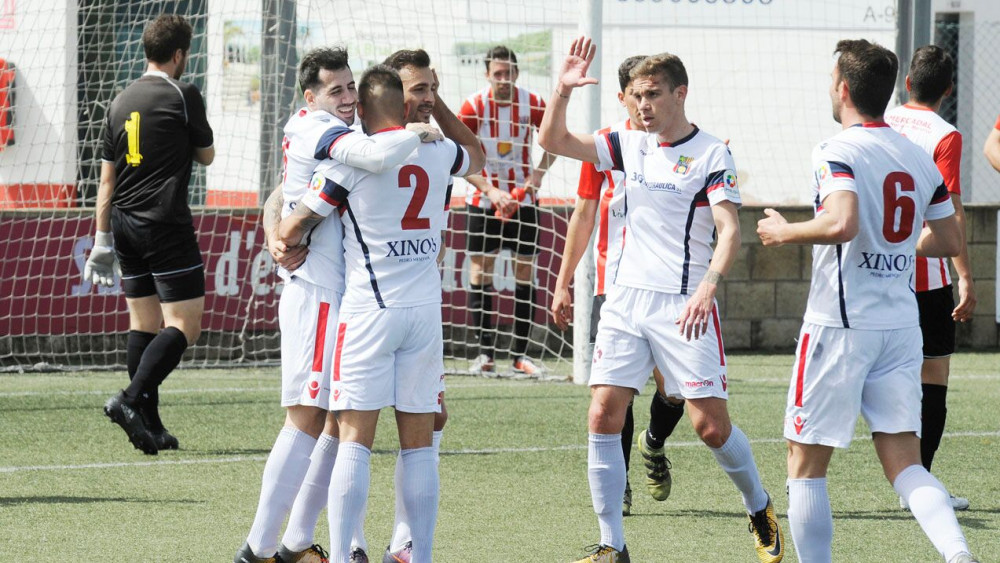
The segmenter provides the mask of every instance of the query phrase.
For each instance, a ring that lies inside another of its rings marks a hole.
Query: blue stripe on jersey
[[[464,160],[463,153],[464,152],[462,147],[456,144],[457,151],[456,156],[450,171],[450,175],[456,175],[461,168]]]
[[[684,248],[684,260],[682,270],[680,294],[686,295],[688,291],[691,255],[690,250],[690,239],[695,213],[700,203],[704,204],[708,204],[707,188],[702,188],[695,196],[691,203],[685,227]]]
[[[623,161],[620,139],[620,136],[618,132],[611,132],[606,135],[609,141],[613,163],[613,169],[619,171],[624,172]]]
[[[344,206],[354,227],[355,235],[361,247],[365,260],[365,264],[370,276],[370,281],[376,301],[381,309],[386,308],[379,289],[377,279],[371,261],[370,252],[368,247],[364,240],[358,223],[348,201],[344,199]]]
[[[447,186],[444,203],[444,210],[446,211],[450,210],[450,206],[452,194],[453,186],[453,181],[449,181]]]
[[[707,188],[718,184],[722,184],[724,181],[725,170],[715,171],[708,174],[705,183],[704,187]]]
[[[334,181],[326,177],[325,179],[324,185],[319,195],[327,203],[336,207],[346,200],[349,192],[346,188]]]
[[[852,168],[848,165],[844,163],[840,162],[833,161],[829,161],[830,168],[832,173],[834,177],[843,177],[846,175],[851,178],[854,178],[854,173]]]
[[[937,187],[932,197],[931,204],[937,204],[942,202],[950,198],[950,194],[949,193],[946,185],[947,184],[943,183]]]
[[[330,157],[329,151],[334,143],[346,134],[353,132],[350,128],[340,125],[336,125],[324,131],[314,151],[314,159],[319,160],[323,160]]]
[[[844,328],[850,328],[846,308],[846,298],[843,280],[842,270],[843,248],[842,244],[837,244],[836,247],[837,256],[838,276],[839,303],[842,321]]]
[[[628,191],[623,189],[623,213],[624,217],[628,218]],[[612,279],[612,283],[617,283],[617,276],[620,269],[621,259],[621,254],[619,254],[619,258],[615,265],[615,270],[614,275]],[[623,237],[622,244],[622,248],[621,253],[623,253],[625,245],[627,241],[627,237]]]

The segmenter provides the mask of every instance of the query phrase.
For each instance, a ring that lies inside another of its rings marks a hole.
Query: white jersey
[[[656,135],[637,131],[616,131],[594,135],[599,159],[598,170],[618,170],[624,172],[626,184],[624,205],[627,235],[624,239],[621,259],[611,281],[616,285],[676,294],[689,294],[697,287],[709,267],[715,230],[714,220],[710,207],[726,200],[741,205],[734,162],[728,148],[722,141],[697,129],[676,143],[658,143]]]
[[[596,296],[605,295],[610,287],[621,256],[625,233],[625,173],[617,170],[607,170],[599,173],[594,164],[585,161],[581,167],[581,171],[577,194],[579,198],[599,201],[597,216],[597,232],[594,238],[593,249],[596,277],[594,291]],[[599,130],[598,135],[614,131],[632,130],[631,122],[627,119],[612,126]]]
[[[949,193],[961,195],[960,176],[960,165],[962,150],[962,137],[956,128],[930,109],[907,104],[888,111],[885,115],[886,122],[895,130],[919,146],[932,157],[943,177]],[[938,289],[952,284],[947,258],[927,258],[918,256],[915,265],[915,289],[919,292]]]
[[[327,216],[342,204],[342,219],[345,226],[346,288],[340,311],[344,313],[399,307],[410,307],[441,302],[441,278],[436,259],[440,248],[450,176],[463,176],[468,173],[469,157],[465,150],[449,140],[432,143],[423,143],[400,165],[380,174],[373,174],[332,161],[321,164],[314,175],[312,189],[301,201],[316,213]],[[393,128],[374,135],[395,135],[404,130]]]
[[[857,193],[860,230],[853,240],[844,244],[814,245],[812,276],[805,321],[816,325],[872,330],[886,330],[919,326],[919,315],[911,284],[916,246],[924,220],[942,219],[953,214],[954,208],[941,175],[928,155],[883,122],[850,127],[814,148],[812,157],[814,173],[813,189],[816,215],[824,213],[822,202],[833,192],[843,190]]]
[[[310,188],[312,177],[317,165],[328,158],[340,163],[365,152],[381,156],[386,160],[401,159],[420,142],[415,134],[400,135],[399,143],[378,145],[360,130],[360,125],[352,128],[335,116],[323,110],[311,111],[303,107],[290,117],[284,128],[282,189],[283,201],[281,216],[287,217]],[[335,215],[317,225],[303,240],[309,247],[309,253],[304,263],[292,273],[279,266],[278,273],[286,281],[295,275],[311,283],[343,292],[345,272],[343,242],[343,225]]]
[[[317,165],[330,156],[330,150],[335,141],[352,132],[343,121],[325,111],[313,111],[303,108],[290,117],[284,128],[282,192],[283,200],[281,218],[288,217],[309,189],[311,179]],[[279,266],[278,273],[286,281],[295,276],[319,286],[330,288],[342,293],[344,289],[345,266],[343,252],[343,227],[338,216],[326,218],[308,233],[303,242],[309,246],[309,252],[304,263],[292,273]]]

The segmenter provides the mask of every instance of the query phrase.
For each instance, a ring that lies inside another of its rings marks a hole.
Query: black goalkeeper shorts
[[[127,298],[140,298],[156,295],[162,303],[178,302],[205,296],[204,266],[193,226],[157,223],[136,217],[112,207],[112,228],[116,253],[121,267],[124,292]]]
[[[956,325],[952,315],[955,305],[952,284],[942,288],[916,293],[920,319],[920,325],[923,337],[923,354],[925,358],[932,358],[947,357],[953,354],[955,349]]]

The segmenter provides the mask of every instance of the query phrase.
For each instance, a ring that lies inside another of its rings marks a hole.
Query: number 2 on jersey
[[[413,188],[414,190],[409,204],[401,221],[401,229],[406,230],[424,230],[430,228],[430,220],[419,216],[427,196],[429,185],[429,178],[427,172],[418,165],[405,165],[399,170],[398,181],[399,187],[404,189]]]
[[[139,138],[140,116],[139,112],[132,111],[129,119],[125,121],[124,127],[127,135],[128,152],[126,155],[126,162],[133,167],[137,167],[141,163],[142,159],[139,149]]]
[[[915,201],[910,197],[903,195],[903,192],[913,192],[915,188],[913,179],[908,173],[897,171],[887,175],[883,184],[883,201],[884,205],[883,236],[889,243],[899,243],[909,238],[913,231],[915,211]],[[896,222],[897,210],[899,211],[898,226]]]

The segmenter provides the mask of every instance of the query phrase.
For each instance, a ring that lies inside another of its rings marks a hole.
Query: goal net
[[[141,39],[143,25],[161,12],[185,14],[196,30],[185,79],[200,87],[215,134],[216,160],[210,167],[195,166],[189,193],[206,267],[206,309],[201,340],[185,355],[184,367],[278,363],[277,302],[282,288],[263,244],[259,207],[280,176],[281,124],[301,102],[293,75],[299,56],[312,48],[333,44],[347,46],[355,75],[398,49],[425,48],[441,81],[440,95],[454,112],[469,95],[488,86],[484,57],[488,48],[502,43],[518,54],[518,84],[548,99],[566,47],[579,32],[583,2],[579,0],[434,0],[418,3],[389,0],[347,4],[316,0],[193,0],[116,2],[109,0],[38,0],[32,3],[0,1],[0,230],[5,246],[0,285],[0,369],[123,367],[128,316],[120,284],[106,290],[81,281],[81,272],[93,240],[93,209],[100,166],[99,146],[105,113],[115,94],[145,71]],[[894,0],[841,0],[818,3],[786,0],[590,0],[604,12],[598,35],[600,123],[589,122],[576,95],[569,108],[569,128],[583,133],[626,118],[618,100],[617,65],[628,56],[671,51],[685,62],[691,82],[686,114],[703,129],[731,142],[745,203],[806,204],[809,152],[814,144],[837,130],[829,115],[828,89],[834,44],[844,37],[867,37],[892,48],[895,38]],[[528,354],[559,376],[569,376],[573,355],[589,354],[551,323],[548,314],[580,171],[580,163],[559,158],[544,178],[539,196],[539,243],[534,268]],[[469,258],[466,248],[465,182],[457,181],[443,263],[444,328],[449,371],[464,372],[478,350],[468,302]],[[488,313],[495,327],[498,366],[507,373],[515,308],[514,256],[503,249],[492,266],[493,308]],[[527,148],[536,164],[543,154],[534,142]]]

